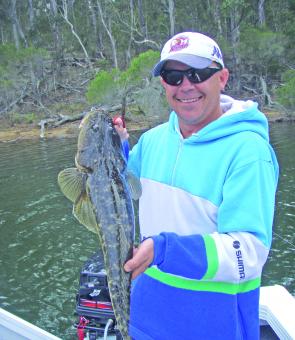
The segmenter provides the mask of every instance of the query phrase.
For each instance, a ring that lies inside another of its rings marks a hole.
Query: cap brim
[[[153,70],[153,75],[155,76],[159,76],[165,63],[169,60],[171,60],[178,61],[187,65],[194,68],[202,69],[207,67],[213,62],[210,59],[193,55],[189,54],[176,54],[171,56],[170,56],[156,64]]]

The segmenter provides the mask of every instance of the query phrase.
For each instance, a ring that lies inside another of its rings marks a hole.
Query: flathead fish
[[[129,273],[124,272],[123,265],[132,256],[135,228],[134,215],[132,198],[137,199],[141,194],[139,181],[126,172],[126,160],[122,148],[120,138],[113,126],[111,117],[103,110],[94,109],[87,114],[81,124],[75,161],[76,167],[63,170],[58,174],[58,183],[65,196],[73,202],[73,213],[79,222],[98,235],[104,258],[104,263],[107,275],[110,295],[118,327],[124,339],[129,339],[128,332],[131,278]]]

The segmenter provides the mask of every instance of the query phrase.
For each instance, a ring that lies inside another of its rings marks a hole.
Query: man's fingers
[[[140,274],[141,273],[145,271],[153,260],[154,252],[153,245],[154,247],[153,241],[152,239],[148,239],[141,243],[141,244],[138,249],[134,250],[133,257],[133,258],[126,262],[124,266],[124,270],[128,272],[132,272],[132,277],[134,278]]]
[[[134,279],[139,275],[142,273],[149,267],[150,263],[151,262],[147,261],[143,263],[140,267],[135,269],[132,273],[132,279]]]

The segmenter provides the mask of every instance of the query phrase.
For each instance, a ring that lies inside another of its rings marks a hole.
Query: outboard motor
[[[76,298],[76,312],[78,316],[78,321],[75,325],[77,330],[78,340],[84,340],[109,339],[124,340],[116,326],[116,321],[109,293],[106,273],[103,266],[103,256],[101,251],[99,251],[88,259],[83,266],[80,274],[79,289]]]

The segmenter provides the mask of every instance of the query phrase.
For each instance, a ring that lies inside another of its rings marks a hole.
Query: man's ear
[[[220,89],[223,91],[228,81],[229,77],[229,72],[227,68],[223,68],[219,73],[220,85]]]

